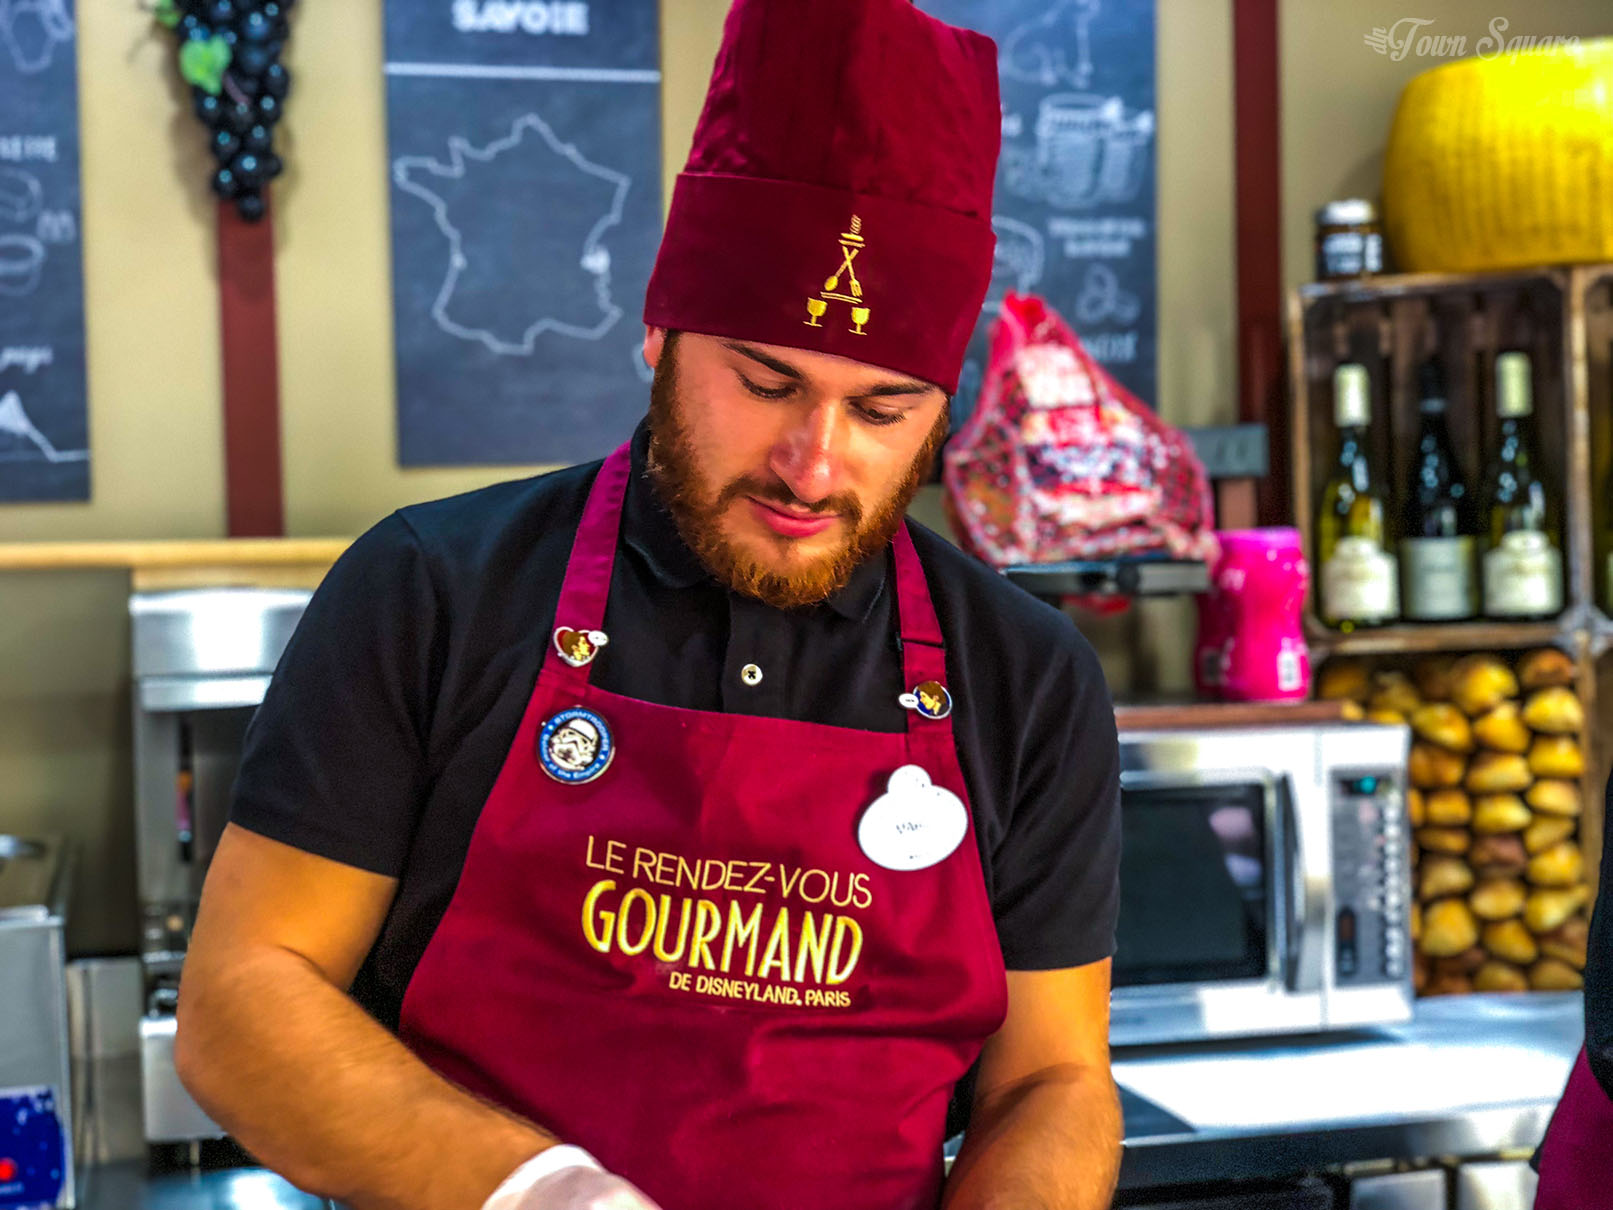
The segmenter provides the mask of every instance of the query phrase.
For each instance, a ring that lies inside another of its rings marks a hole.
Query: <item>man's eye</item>
[[[783,399],[793,392],[793,385],[789,384],[779,387],[765,387],[753,382],[746,375],[740,374],[740,379],[745,388],[752,394],[759,398],[771,400]]]
[[[887,426],[901,422],[905,417],[905,411],[884,411],[859,406],[858,411],[865,422],[875,426]]]

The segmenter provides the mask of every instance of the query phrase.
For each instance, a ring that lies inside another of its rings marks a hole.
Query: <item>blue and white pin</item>
[[[615,754],[614,740],[607,722],[597,713],[582,707],[570,707],[552,716],[542,726],[536,744],[539,762],[549,776],[562,783],[576,785],[593,781],[606,771]]]
[[[910,692],[899,695],[898,702],[905,708],[915,711],[925,718],[939,721],[946,718],[952,713],[953,701],[946,687],[938,681],[932,680],[919,684]]]

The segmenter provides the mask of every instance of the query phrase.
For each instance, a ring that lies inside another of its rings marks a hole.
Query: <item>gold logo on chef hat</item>
[[[840,261],[834,272],[825,279],[822,291],[815,297],[809,297],[805,303],[810,318],[804,322],[807,326],[822,327],[820,321],[827,312],[831,301],[849,303],[853,334],[863,335],[871,314],[854,263],[865,247],[860,216],[852,215],[850,230],[839,235]]]

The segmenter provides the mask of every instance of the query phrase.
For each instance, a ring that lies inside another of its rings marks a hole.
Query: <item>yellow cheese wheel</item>
[[[1481,271],[1535,265],[1613,260],[1613,38],[1585,39],[1576,46],[1498,53],[1474,36],[1471,57],[1444,64],[1415,77],[1403,91],[1390,132],[1384,167],[1384,227],[1395,264],[1407,271]]]

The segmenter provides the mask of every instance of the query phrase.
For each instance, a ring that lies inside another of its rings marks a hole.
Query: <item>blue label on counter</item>
[[[65,1182],[66,1152],[64,1129],[58,1116],[54,1089],[46,1088],[0,1090],[0,1207],[55,1207]]]

